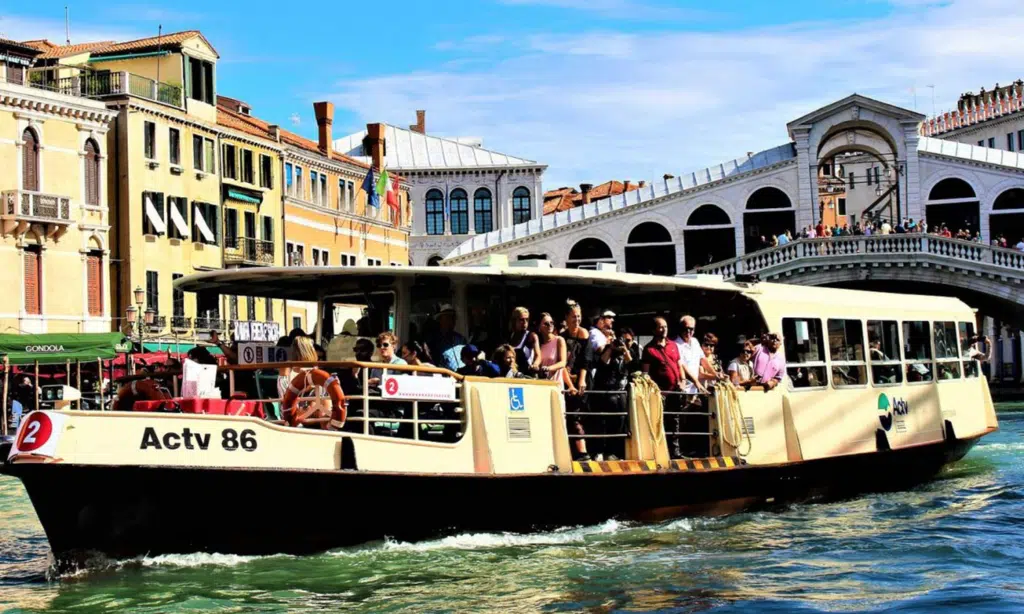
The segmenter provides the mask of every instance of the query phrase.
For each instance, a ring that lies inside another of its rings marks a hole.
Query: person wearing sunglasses
[[[739,355],[729,364],[727,369],[729,377],[733,385],[738,387],[749,388],[754,382],[752,366],[750,361],[754,351],[754,346],[750,341],[746,341],[743,346]]]
[[[694,375],[693,380],[698,380],[704,355],[703,349],[695,334],[696,319],[689,315],[685,315],[680,320],[680,334],[673,340],[676,344],[684,372],[688,376]],[[696,394],[705,390],[698,390],[698,385],[689,379],[683,379],[683,392],[690,394]]]
[[[728,379],[723,370],[721,361],[716,352],[718,341],[717,335],[709,332],[704,335],[702,342],[702,350],[704,354],[700,366],[700,375],[701,383],[707,385],[714,386],[718,381]]]
[[[541,363],[540,343],[537,334],[529,330],[530,313],[526,307],[517,307],[512,311],[511,322],[511,332],[507,343],[514,349],[516,356],[516,365],[518,371],[528,375],[533,375],[538,373]]]
[[[407,365],[406,361],[396,355],[396,351],[398,344],[398,339],[392,331],[386,331],[378,335],[376,343],[379,358],[378,362],[385,364],[400,365]],[[378,387],[385,370],[378,368],[370,369],[369,377],[370,375],[369,384],[372,387]]]

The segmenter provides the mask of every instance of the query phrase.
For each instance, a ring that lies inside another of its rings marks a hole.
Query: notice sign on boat
[[[382,378],[382,398],[409,399],[447,401],[456,401],[455,379],[447,377],[431,377],[389,374]]]

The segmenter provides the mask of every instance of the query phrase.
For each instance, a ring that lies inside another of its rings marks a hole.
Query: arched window
[[[493,230],[493,212],[491,192],[485,188],[478,188],[474,194],[474,230],[478,233],[485,233]]]
[[[434,255],[429,258],[427,262],[427,266],[433,267],[440,266],[440,264],[443,259],[440,255]]]
[[[432,189],[427,192],[425,199],[425,209],[426,233],[429,235],[443,235],[445,230],[444,213],[444,195],[440,190]]]
[[[996,199],[993,205],[993,210],[1003,210],[1024,209],[1024,189],[1020,188],[1011,188],[1001,193]]]
[[[995,199],[989,225],[990,240],[997,240],[1001,237],[1006,240],[1009,246],[1015,246],[1020,240],[1024,239],[1024,189],[1018,188],[1011,188],[1001,193]]]
[[[98,144],[92,139],[88,139],[85,144],[85,190],[86,204],[91,205],[100,205],[100,152]]]
[[[743,217],[745,241],[745,252],[749,253],[768,247],[771,243],[771,237],[780,235],[788,231],[795,235],[795,215],[790,198],[782,190],[767,185],[757,190],[748,198]]]
[[[532,217],[532,211],[530,199],[530,191],[525,187],[519,186],[513,192],[513,224],[516,224],[529,221]]]
[[[608,245],[599,239],[591,238],[586,238],[579,241],[571,248],[567,262],[567,268],[574,269],[595,269],[598,263],[614,263],[615,261],[611,250]]]
[[[22,152],[23,159],[22,169],[23,173],[22,188],[28,191],[40,191],[39,170],[39,141],[35,132],[31,129],[26,129],[23,133]]]
[[[700,205],[688,218],[686,226],[702,226],[725,225],[731,224],[731,220],[726,212],[718,206],[711,204]]]
[[[929,200],[941,200],[965,198],[975,198],[976,194],[972,187],[964,180],[959,178],[951,177],[939,181],[931,190],[929,194]]]
[[[468,234],[469,230],[468,207],[468,200],[467,193],[461,187],[451,191],[450,202],[451,215],[450,224],[452,234],[456,235],[461,234]]]
[[[627,242],[625,267],[627,272],[662,275],[675,275],[677,271],[675,247],[671,234],[664,226],[654,222],[645,222],[638,225],[630,232]]]

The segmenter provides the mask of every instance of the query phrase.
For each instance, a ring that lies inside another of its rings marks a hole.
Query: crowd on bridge
[[[977,243],[982,243],[980,231],[973,229],[971,224],[965,221],[963,226],[953,231],[946,223],[929,226],[927,222],[908,217],[897,223],[886,219],[874,220],[862,220],[854,224],[830,225],[820,222],[816,225],[809,225],[794,234],[790,229],[774,236],[761,236],[758,249],[767,249],[782,246],[799,239],[836,238],[856,236],[923,234]],[[1000,234],[993,238],[991,245],[1006,248],[1011,247],[1024,252],[1024,237],[1017,244],[1011,246],[1004,235]]]

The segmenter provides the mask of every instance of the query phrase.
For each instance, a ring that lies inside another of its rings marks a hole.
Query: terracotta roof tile
[[[543,213],[547,214],[569,210],[583,204],[583,195],[574,188],[563,187],[545,193]],[[625,191],[623,183],[618,181],[609,181],[592,188],[590,192],[591,202],[621,194]],[[639,185],[631,183],[628,191],[639,189]]]
[[[100,51],[103,55],[137,51],[160,47],[176,47],[186,40],[199,36],[216,54],[217,52],[199,30],[188,30],[186,31],[164,34],[158,37],[157,36],[111,44]]]
[[[36,47],[25,42],[20,42],[0,37],[0,46],[2,46],[15,49],[19,51],[24,51],[28,55],[37,55],[40,50]]]
[[[57,59],[71,56],[83,53],[94,52],[108,47],[113,44],[113,41],[102,41],[62,46],[58,45],[54,45],[48,41],[43,41],[41,45],[36,46],[35,42],[31,45],[44,52],[37,59]]]

